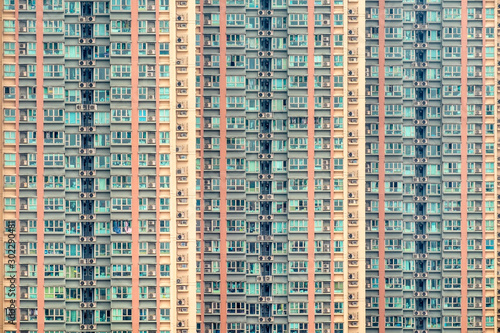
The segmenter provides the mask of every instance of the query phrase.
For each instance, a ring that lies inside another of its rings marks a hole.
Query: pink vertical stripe
[[[160,291],[160,219],[159,202],[157,203],[156,212],[156,223],[155,234],[156,240],[156,319],[157,331],[160,327]],[[156,188],[156,198],[160,198],[160,158],[159,154],[160,148],[159,140],[160,114],[159,116],[160,105],[159,98],[156,98],[155,102],[156,110],[155,115],[156,119],[155,123],[156,129],[155,133],[156,143],[156,152],[155,156],[156,166],[155,170],[156,178],[155,176]],[[160,74],[159,66],[160,60],[158,41],[160,40],[159,17],[159,8],[158,4],[155,9],[155,25],[156,29],[155,54],[155,75],[156,73],[155,82],[156,87],[155,90],[155,96],[159,96]]]
[[[334,196],[334,172],[333,168],[334,164],[334,142],[335,132],[333,124],[334,120],[334,112],[333,101],[331,101],[330,120],[330,176],[330,194],[332,199]],[[330,223],[330,236],[332,243],[334,238],[334,226],[332,222],[334,221],[334,201],[330,199],[330,210],[331,214]],[[335,293],[331,291],[331,323],[330,328],[333,329],[334,325],[335,314],[334,311]],[[333,42],[334,38],[334,25],[332,24],[330,28],[330,52],[333,56],[335,48]],[[330,71],[330,95],[334,97],[334,81],[333,68]],[[330,259],[331,275],[331,281],[334,281],[334,253],[332,250]],[[335,12],[333,4],[330,8],[331,11],[330,14],[332,18]],[[330,246],[331,250],[333,247],[333,243]],[[333,286],[330,286],[331,290],[333,290]]]
[[[227,333],[227,285],[227,247],[226,243],[227,239],[227,209],[226,205],[227,199],[227,192],[226,188],[227,180],[227,163],[226,156],[227,152],[226,129],[226,75],[226,1],[220,1],[220,91],[220,258],[221,262],[220,273],[220,301],[220,326],[221,333]]]
[[[44,124],[44,114],[43,110],[44,100],[43,82],[44,78],[43,61],[44,56],[43,43],[43,2],[39,0],[36,4],[36,59],[37,63],[36,70],[36,97],[37,149],[36,157],[37,173],[37,273],[37,304],[38,310],[37,325],[37,329],[40,333],[44,331],[44,297],[44,210]]]
[[[462,244],[461,251],[461,306],[461,326],[463,332],[467,332],[467,260],[467,173],[467,91],[462,88],[461,95],[461,181],[462,190],[461,193],[461,219],[462,223],[461,230],[461,240]],[[467,35],[464,30],[461,37],[461,57],[461,87],[467,87]],[[466,15],[462,15],[461,23],[462,29],[466,30],[468,20]],[[467,0],[462,0],[461,3],[463,9],[467,8]]]
[[[138,86],[139,82],[139,69],[138,65],[139,57],[138,32],[139,34],[138,17],[138,3],[134,2],[131,8],[131,84],[132,88],[131,107],[131,114],[132,118],[131,127],[131,150],[132,154],[131,171],[132,179],[131,183],[132,201],[131,209],[132,247],[132,333],[139,333],[139,302],[139,210],[139,155],[138,157],[139,148],[138,144],[139,138],[138,120],[139,94]]]
[[[379,333],[385,333],[385,188],[384,186],[385,178],[385,93],[384,86],[385,88],[385,0],[379,1],[379,126],[379,202],[379,288]]]
[[[18,199],[16,202],[16,270],[16,285],[18,286],[16,292],[16,321],[15,326],[17,331],[20,331],[20,290],[19,286],[21,281],[20,276],[20,227],[19,218],[20,220],[20,203]],[[19,153],[20,149],[20,135],[19,133],[20,125],[19,104],[20,106],[19,97],[20,93],[18,90],[16,98],[16,110],[18,110],[16,114],[16,152]],[[16,163],[16,197],[20,199],[20,163]],[[16,86],[19,87],[19,72],[20,74],[19,66],[16,66],[16,71],[15,76]],[[19,53],[18,42],[16,45],[15,62],[19,65]],[[16,6],[15,11],[15,18],[18,23],[19,16],[19,6]],[[15,40],[19,42],[19,26],[17,26]],[[16,161],[20,160],[19,154],[16,155]]]
[[[204,106],[203,95],[204,85],[200,83],[200,120],[201,124],[200,129],[200,137],[204,139]],[[204,249],[204,209],[200,209],[200,230],[201,248]],[[202,180],[205,179],[204,174],[204,143],[201,138],[200,146],[200,160],[202,163],[200,170],[200,176]],[[203,42],[201,42],[200,45],[200,67],[199,65],[201,82],[203,82],[204,74]],[[204,202],[204,186],[200,186],[200,200],[203,208]],[[204,290],[204,267],[200,271],[200,281],[202,281],[201,286],[202,290]],[[204,330],[205,328],[204,315],[204,311],[202,310],[200,314],[201,324],[201,329]],[[203,310],[204,303],[204,292],[200,292],[200,303]],[[203,2],[200,1],[200,17],[203,18],[204,17],[203,13]],[[200,261],[204,264],[204,250],[200,250]],[[200,37],[202,41],[203,39],[203,24],[200,24],[199,28],[200,30]]]
[[[486,103],[486,87],[485,83],[486,73],[484,64],[486,64],[485,50],[482,53],[482,78],[483,82],[482,89],[482,139],[482,158],[483,162],[482,167],[482,180],[486,179],[486,147],[485,143],[486,139],[485,133],[486,113],[485,107]],[[486,246],[482,245],[482,277],[481,281],[482,291],[482,327],[486,329],[486,289],[485,285],[486,267]],[[482,243],[485,244],[486,234],[486,230],[484,221],[486,216],[486,204],[484,199],[486,195],[486,182],[482,181],[482,194],[483,198],[482,203]],[[483,0],[482,15],[482,44],[486,46],[485,29],[486,1]]]
[[[314,248],[314,234],[315,236],[314,219],[315,215],[314,210],[314,142],[315,134],[314,121],[314,107],[315,103],[314,96],[314,52],[315,48],[314,43],[314,0],[308,0],[308,7],[308,74],[309,78],[307,86],[308,90],[308,158],[308,211],[308,302],[308,333],[315,333],[315,291]]]

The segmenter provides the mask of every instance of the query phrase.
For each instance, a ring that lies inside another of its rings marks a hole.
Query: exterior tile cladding
[[[1,64],[2,106],[2,206],[4,262],[0,267],[4,308],[16,305],[15,319],[8,310],[0,312],[0,324],[6,333],[62,332],[163,333],[262,333],[433,332],[444,331],[493,332],[500,328],[497,316],[497,216],[497,117],[498,5],[493,1],[229,0],[114,0],[108,1],[6,0],[0,10],[3,23]]]

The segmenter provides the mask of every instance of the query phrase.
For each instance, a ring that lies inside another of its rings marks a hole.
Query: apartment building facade
[[[364,73],[364,38],[363,3],[356,1],[238,1],[212,1],[204,1],[203,14],[203,172],[204,322],[202,328],[207,332],[358,332],[364,329],[364,225],[364,154],[364,114]]]
[[[16,304],[14,325],[7,309],[0,314],[2,329],[7,332],[96,332],[257,333],[430,332],[447,331],[492,332],[499,329],[497,283],[498,194],[497,145],[498,19],[500,9],[494,1],[417,0],[411,1],[308,0],[113,0],[109,1],[5,0],[1,9],[2,139],[2,205],[4,262],[0,269],[4,309]],[[15,276],[15,293],[11,293],[9,276]],[[8,245],[15,238],[15,253]]]
[[[407,331],[422,332],[445,331],[492,332],[498,329],[497,306],[497,213],[497,109],[497,41],[498,7],[494,1],[366,1],[366,10],[366,277],[366,317],[367,331]]]
[[[5,181],[2,212],[5,222],[14,221],[17,249],[14,265],[1,266],[3,275],[17,275],[15,295],[3,294],[5,309],[14,298],[17,309],[14,325],[8,323],[8,313],[2,313],[3,332],[194,332],[200,319],[200,268],[199,213],[196,208],[200,191],[197,161],[202,154],[196,142],[200,112],[199,99],[199,25],[196,19],[201,6],[192,1],[104,1],[21,0],[3,2],[3,120],[3,174]]]

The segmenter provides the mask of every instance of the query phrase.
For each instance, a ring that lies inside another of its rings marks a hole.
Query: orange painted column
[[[385,93],[384,89],[385,85],[385,0],[379,1],[379,129],[379,216],[379,301],[379,333],[385,333],[385,191],[385,185],[384,187],[385,178]]]
[[[485,52],[482,52],[482,78],[483,82],[482,89],[482,159],[482,167],[482,194],[483,198],[482,203],[482,243],[485,244],[486,234],[485,220],[486,210],[486,206],[484,198],[486,195],[486,182],[484,181],[486,178],[486,147],[485,143],[486,139],[486,130],[485,126],[486,120],[486,112],[485,108],[486,102],[486,87],[485,82],[486,74],[485,65],[486,61]],[[486,276],[486,246],[483,244],[482,251],[482,279],[481,283],[482,289],[482,327],[486,328],[486,282],[484,277]],[[486,46],[485,29],[486,5],[486,0],[483,0],[482,17],[482,44]]]
[[[161,302],[160,291],[160,219],[159,204],[157,201],[156,208],[156,223],[155,227],[156,251],[156,317],[157,332],[160,330],[160,306]],[[156,98],[155,104],[156,110],[155,114],[156,118],[155,124],[156,128],[155,134],[156,144],[156,151],[155,158],[156,164],[155,171],[156,179],[155,177],[156,198],[160,198],[160,153],[159,155],[160,147],[160,142],[159,131],[160,125],[159,104],[160,106],[159,98]],[[159,65],[160,61],[158,40],[160,40],[159,17],[159,6],[156,6],[155,13],[156,40],[155,45],[155,72],[156,76],[155,81],[155,96],[159,96],[160,74],[160,70]]]
[[[21,283],[20,274],[20,222],[20,204],[19,200],[16,200],[16,225],[15,229],[16,237],[16,284],[17,288],[16,293],[16,327],[17,331],[20,331],[20,281]],[[17,154],[16,159],[16,198],[20,198],[20,161],[19,154]],[[20,136],[19,132],[20,126],[20,118],[19,111],[16,111],[16,152],[20,152]],[[20,70],[18,65],[16,67],[16,71],[15,75],[16,79],[16,86],[19,87]],[[18,91],[16,98],[16,110],[18,110],[20,104],[19,99],[20,91]],[[16,48],[15,62],[19,65],[19,49]],[[19,6],[16,6],[15,13],[15,18],[17,22],[19,18]],[[16,41],[19,41],[19,26],[17,26],[16,35]]]
[[[43,83],[44,79],[43,60],[44,56],[43,43],[43,2],[39,0],[36,4],[36,60],[37,64],[36,69],[36,120],[37,124],[36,131],[37,140],[36,142],[37,150],[36,155],[37,177],[37,306],[38,310],[37,329],[40,332],[44,332],[44,298],[44,206],[44,111],[43,113],[44,98]]]
[[[461,88],[461,184],[462,188],[461,195],[461,275],[461,332],[467,332],[467,257],[467,172],[467,88],[467,34],[463,33],[461,36]],[[466,31],[467,23],[467,15],[462,15],[461,22],[462,29]],[[461,0],[462,8],[467,8],[467,0]]]
[[[139,262],[139,174],[139,158],[138,154],[139,150],[138,112],[139,102],[139,92],[138,88],[139,80],[139,69],[138,65],[139,57],[138,32],[139,34],[138,17],[138,2],[132,2],[131,13],[131,112],[131,150],[132,154],[131,169],[131,183],[132,201],[131,206],[132,250],[132,333],[139,333]]]
[[[200,157],[201,165],[200,170],[201,184],[203,185],[204,175],[204,144],[203,140],[204,136],[204,102],[202,96],[204,96],[203,91],[204,84],[200,84],[200,138]],[[202,292],[200,294],[200,303],[203,309],[200,312],[201,324],[200,322],[201,330],[205,330],[204,313],[203,305],[204,306],[204,271],[203,267],[200,271],[200,283]],[[201,263],[204,263],[204,224],[204,208],[200,209],[200,219],[201,223],[200,228],[200,241],[202,250],[200,252],[200,259]],[[204,43],[200,42],[200,77],[203,83],[204,74],[203,70],[204,68],[203,49]],[[204,187],[205,186],[200,186],[200,196],[201,208],[204,207]],[[204,18],[203,11],[203,2],[200,1],[200,17]],[[200,24],[200,38],[203,42],[203,24]]]
[[[226,129],[226,64],[226,1],[220,1],[220,263],[221,261],[220,270],[220,327],[221,333],[227,333],[227,244],[227,192],[226,188],[227,180],[227,161],[226,156],[227,152]]]
[[[334,172],[334,142],[335,132],[333,124],[334,122],[334,104],[331,100],[330,121],[330,169],[331,176],[330,183],[330,195],[332,200],[330,200],[330,235],[331,243],[330,247],[333,250],[334,246],[333,242],[334,238],[334,177],[335,179]],[[335,293],[331,291],[331,331],[334,327],[335,312],[334,309]],[[334,251],[332,250],[330,256],[331,281],[333,282],[335,274],[334,269],[335,265],[334,260]],[[330,52],[332,56],[334,53],[334,25],[331,25],[330,34]],[[330,96],[334,97],[334,71],[332,67],[330,74]],[[330,14],[332,19],[335,11],[332,4]],[[334,290],[333,286],[331,284],[331,290]]]
[[[308,90],[308,155],[307,163],[308,167],[308,203],[307,207],[308,217],[308,247],[307,245],[308,260],[308,333],[315,333],[315,272],[314,259],[315,255],[314,238],[315,233],[314,216],[314,155],[315,151],[314,146],[314,134],[315,132],[314,123],[314,52],[315,48],[314,43],[314,0],[308,0],[308,77],[309,77],[307,86]]]

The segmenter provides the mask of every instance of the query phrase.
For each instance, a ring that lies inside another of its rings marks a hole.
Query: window
[[[45,321],[64,321],[64,309],[45,309]]]
[[[132,309],[113,309],[112,312],[112,321],[116,322],[125,321],[131,321],[132,319]],[[117,0],[113,0],[113,2],[119,1]]]
[[[401,39],[402,37],[402,28],[385,28],[385,33],[386,39]]]
[[[4,188],[15,188],[16,186],[16,177],[14,176],[4,176]]]
[[[169,55],[169,43],[159,43],[159,54],[162,55]]]
[[[63,0],[45,0],[43,1],[44,5],[43,7],[44,11],[62,11],[63,9],[63,4],[62,6]]]
[[[62,198],[45,198],[44,201],[44,207],[45,211],[63,211],[64,207],[64,199]]]
[[[334,26],[342,26],[343,24],[343,14],[334,14],[333,16]]]
[[[118,110],[114,109],[116,110],[111,110],[112,117],[112,121],[117,122],[130,122],[131,120],[131,110],[124,110],[122,109]]]
[[[305,220],[291,220],[289,223],[289,228],[290,232],[307,232],[307,221]]]
[[[112,210],[118,210],[116,211],[125,210],[131,210],[131,198],[113,198],[112,201]]]
[[[15,10],[15,0],[4,0],[4,10]]]
[[[7,211],[14,211],[16,208],[16,199],[14,198],[5,198],[4,201],[4,209]]]
[[[14,65],[6,64],[8,65],[4,65],[4,77],[15,77],[15,65]]]
[[[111,142],[114,144],[130,144],[131,142],[131,132],[112,132],[111,138]]]
[[[15,21],[13,20],[4,20],[4,32],[10,32],[14,33],[15,31]]]
[[[4,121],[13,122],[16,120],[16,110],[14,109],[4,109]]]
[[[16,142],[16,132],[12,132],[6,131],[4,133],[4,143],[7,144],[15,144]]]
[[[131,98],[131,87],[112,87],[111,92],[111,99],[114,100],[130,100]]]
[[[289,46],[294,47],[307,47],[307,35],[289,35]]]
[[[16,45],[16,43],[12,43],[6,42],[7,43],[3,43],[4,49],[4,55],[15,55]]]
[[[111,68],[111,76],[114,78],[130,78],[131,76],[131,66],[129,65],[112,65]]]
[[[44,99],[60,99],[62,100],[64,96],[64,87],[44,87]],[[62,73],[61,71],[61,75],[62,77]]]
[[[307,14],[290,14],[289,17],[289,26],[307,26]]]
[[[44,166],[56,166],[63,167],[64,165],[64,155],[62,154],[44,154]],[[62,143],[62,138],[61,141]]]
[[[7,99],[15,99],[16,91],[16,87],[4,87],[4,98]]]
[[[4,154],[4,166],[16,166],[16,154]]]
[[[159,90],[159,98],[162,100],[166,100],[170,99],[170,88],[168,87],[160,87]]]

